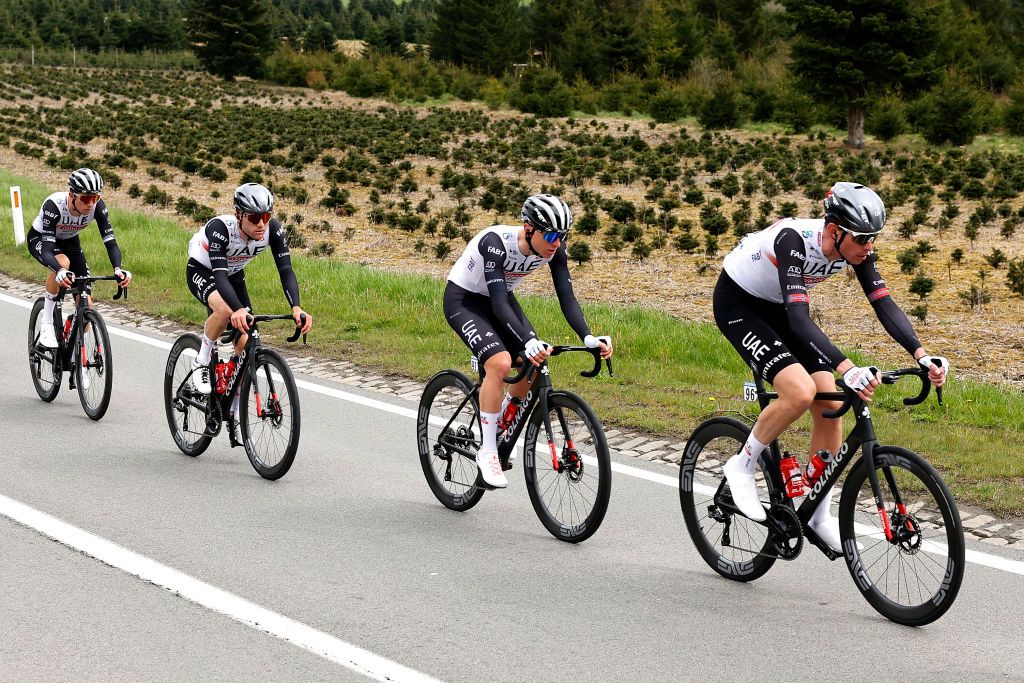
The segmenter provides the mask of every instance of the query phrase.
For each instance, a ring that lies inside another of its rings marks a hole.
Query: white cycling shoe
[[[89,368],[83,367],[81,372],[79,376],[79,383],[81,387],[84,391],[88,391],[91,385],[90,373]]]
[[[743,456],[737,453],[726,462],[723,469],[734,503],[741,513],[752,520],[759,522],[766,520],[766,512],[759,498],[754,475],[745,471],[739,461]]]
[[[43,324],[39,329],[40,333],[38,343],[41,346],[48,349],[54,349],[58,348],[58,344],[52,323],[51,324]]]
[[[503,471],[496,451],[481,451],[476,454],[476,462],[483,480],[488,486],[495,488],[506,488],[508,485],[508,481]]]
[[[839,523],[837,518],[830,516],[823,521],[816,522],[812,520],[808,522],[808,527],[826,544],[835,552],[839,554],[843,554],[842,546],[839,528]],[[858,551],[862,551],[865,547],[859,542],[857,542]]]
[[[192,385],[196,391],[204,395],[210,395],[212,391],[212,386],[210,380],[210,375],[209,366],[194,361],[192,367],[193,371],[191,377]]]

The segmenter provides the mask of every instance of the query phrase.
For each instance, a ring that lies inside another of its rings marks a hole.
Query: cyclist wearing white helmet
[[[869,402],[879,381],[875,368],[855,366],[825,335],[810,317],[808,289],[851,266],[878,318],[889,335],[929,371],[929,378],[936,387],[944,385],[949,364],[944,358],[930,356],[920,344],[907,317],[894,302],[875,264],[873,248],[886,220],[885,207],[876,193],[861,184],[836,182],[824,200],[824,219],[785,218],[766,229],[746,236],[726,257],[712,300],[716,324],[752,369],[775,388],[779,398],[761,412],[743,449],[726,462],[724,470],[734,501],[743,514],[758,522],[767,518],[759,497],[754,477],[762,450],[808,409],[813,419],[809,454],[825,449],[835,454],[842,441],[841,420],[824,418],[823,411],[839,408],[838,403],[813,400],[816,392],[834,392],[834,372],[841,374],[846,384]],[[815,534],[837,552],[841,552],[838,523],[829,510],[833,487],[808,523]]]
[[[269,189],[258,183],[246,183],[235,189],[234,196],[234,214],[221,215],[212,219],[190,239],[188,250],[189,259],[186,269],[188,287],[193,296],[207,307],[209,317],[205,324],[200,351],[193,363],[193,384],[200,393],[209,394],[212,390],[209,367],[215,340],[226,330],[229,323],[242,333],[235,347],[239,354],[246,343],[249,326],[246,319],[251,305],[246,287],[244,267],[269,246],[274,257],[284,291],[296,324],[305,334],[313,325],[313,317],[301,309],[298,283],[292,267],[285,228],[279,220],[273,217],[274,198]],[[229,421],[233,430],[237,428],[237,395]],[[299,320],[305,314],[305,323]]]
[[[81,248],[79,233],[95,220],[108,253],[108,257],[116,275],[120,278],[119,287],[126,287],[131,280],[131,273],[122,268],[122,256],[109,220],[108,208],[100,196],[104,181],[94,169],[82,168],[72,172],[68,179],[68,190],[51,194],[44,201],[28,235],[27,246],[33,257],[50,270],[45,285],[44,315],[46,320],[51,320],[59,289],[71,287],[76,276],[89,276],[89,267]],[[52,324],[40,327],[40,345],[55,349],[58,345]]]
[[[485,371],[479,398],[483,445],[475,457],[483,479],[490,486],[500,488],[508,485],[497,455],[497,424],[508,400],[525,398],[530,388],[524,380],[511,387],[502,404],[503,381],[511,369],[513,356],[521,355],[537,366],[549,356],[551,350],[538,337],[512,292],[525,277],[545,264],[550,264],[551,274],[561,309],[567,321],[588,347],[600,348],[603,359],[612,356],[611,338],[592,335],[573,291],[565,244],[572,222],[572,213],[564,201],[548,193],[528,197],[522,208],[522,226],[496,225],[483,230],[472,239],[448,275],[443,307],[448,323],[470,349]]]

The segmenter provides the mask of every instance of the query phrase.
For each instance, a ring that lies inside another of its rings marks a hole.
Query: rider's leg
[[[53,271],[49,271],[45,283],[44,312],[47,320],[52,320],[53,312],[60,288],[56,280],[56,275]],[[61,268],[66,269],[70,268],[70,262],[67,256],[63,254],[55,254],[56,259]]]
[[[479,393],[481,430],[481,447],[477,455],[477,463],[484,481],[491,486],[499,488],[506,487],[508,483],[500,464],[497,453],[497,432],[504,381],[511,367],[511,356],[506,350],[491,356],[484,361],[485,374]]]
[[[813,421],[810,444],[810,456],[823,449],[827,449],[834,454],[838,451],[842,440],[842,423],[840,418],[825,418],[822,412],[839,408],[842,403],[833,401],[814,401],[811,410]],[[809,520],[807,525],[836,552],[841,552],[841,545],[838,520],[831,515],[831,503],[835,489],[834,485],[820,500],[819,505]],[[816,372],[811,376],[819,392],[835,392],[835,378],[832,372]]]
[[[773,386],[780,397],[765,408],[757,419],[746,442],[740,452],[729,459],[723,468],[735,503],[743,514],[756,521],[762,521],[767,517],[758,495],[754,477],[761,452],[791,424],[810,408],[814,398],[815,384],[805,369],[799,363],[793,363],[780,370],[773,380]]]
[[[213,290],[208,297],[207,304],[212,312],[205,323],[202,338],[202,345],[197,360],[199,364],[206,365],[210,363],[213,349],[217,339],[227,328],[232,311],[219,292]]]

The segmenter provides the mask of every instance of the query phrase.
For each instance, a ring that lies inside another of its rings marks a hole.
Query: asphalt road
[[[813,548],[750,585],[725,581],[709,570],[688,541],[675,487],[616,472],[608,515],[596,536],[577,546],[558,542],[541,526],[530,505],[519,467],[507,491],[488,493],[477,508],[462,514],[446,510],[431,495],[417,461],[413,418],[305,388],[301,390],[303,429],[300,450],[291,472],[279,482],[264,482],[223,436],[195,460],[180,453],[169,437],[161,395],[167,337],[148,343],[114,334],[114,393],[109,413],[97,424],[85,418],[75,393],[64,389],[53,404],[40,402],[30,382],[25,345],[28,310],[0,296],[0,364],[6,379],[0,405],[0,495],[293,621],[314,633],[409,668],[403,671],[449,681],[761,680],[766,679],[1021,680],[1024,675],[1024,574],[969,563],[958,601],[942,620],[918,630],[887,622],[860,597],[842,561],[831,563]],[[366,680],[336,661],[211,608],[49,539],[37,531],[0,515],[0,679],[211,680]],[[972,549],[1016,561],[1019,572],[1024,554],[974,543]],[[335,384],[333,388],[411,409],[414,404]],[[626,458],[622,464],[673,477],[675,470]]]

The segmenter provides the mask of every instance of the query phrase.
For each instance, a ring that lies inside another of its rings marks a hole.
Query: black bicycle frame
[[[78,276],[69,289],[61,288],[54,305],[52,323],[58,343],[58,348],[51,350],[41,350],[37,348],[37,354],[44,360],[52,360],[57,372],[67,371],[72,373],[76,363],[81,361],[81,353],[84,349],[84,312],[91,309],[88,299],[90,293],[87,286],[93,282],[108,280],[118,280],[117,276]],[[64,299],[69,292],[75,298],[75,309],[72,315],[72,325],[65,340],[62,309]],[[113,298],[127,297],[127,291],[120,288]],[[69,381],[74,382],[73,375]]]

